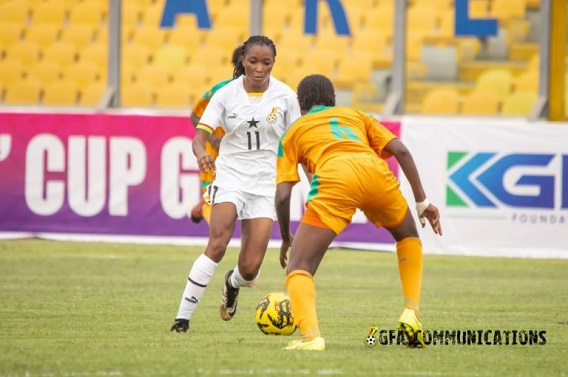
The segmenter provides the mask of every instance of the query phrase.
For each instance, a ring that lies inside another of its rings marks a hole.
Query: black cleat
[[[176,319],[170,330],[170,332],[175,333],[187,333],[189,329],[189,320],[185,319]]]
[[[222,292],[222,296],[220,308],[220,314],[222,319],[226,321],[231,320],[237,311],[237,304],[238,300],[239,288],[233,288],[229,283],[229,277],[233,274],[233,270],[229,270],[225,276],[225,283]]]

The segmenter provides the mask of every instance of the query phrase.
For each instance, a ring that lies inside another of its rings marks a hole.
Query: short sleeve
[[[200,124],[208,128],[213,131],[218,127],[225,124],[224,120],[225,114],[225,98],[224,91],[217,91],[211,98],[208,105],[206,107],[200,120]]]

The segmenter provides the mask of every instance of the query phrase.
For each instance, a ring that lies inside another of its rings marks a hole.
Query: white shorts
[[[212,184],[207,187],[203,195],[206,202],[212,205],[228,202],[235,204],[237,215],[239,220],[259,218],[267,218],[275,220],[276,216],[274,204],[275,196],[262,196],[231,189],[221,188]]]

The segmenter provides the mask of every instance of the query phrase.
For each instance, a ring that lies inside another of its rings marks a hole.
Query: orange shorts
[[[300,222],[330,229],[339,235],[351,221],[357,208],[361,209],[369,221],[379,227],[383,226],[387,228],[394,227],[402,222],[408,209],[408,204],[400,190],[398,180],[389,169],[385,161],[373,156],[345,156],[327,161],[321,169],[313,176],[310,191],[307,202],[307,210]]]

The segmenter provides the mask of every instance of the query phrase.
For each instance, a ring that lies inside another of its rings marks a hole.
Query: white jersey
[[[221,88],[213,95],[200,120],[200,124],[213,130],[221,126],[226,133],[221,142],[216,163],[216,174],[213,184],[220,188],[231,188],[254,194],[271,196],[275,195],[276,157],[280,138],[288,127],[301,116],[296,94],[289,86],[271,76],[268,88],[264,93],[247,93],[244,88],[243,75]]]

